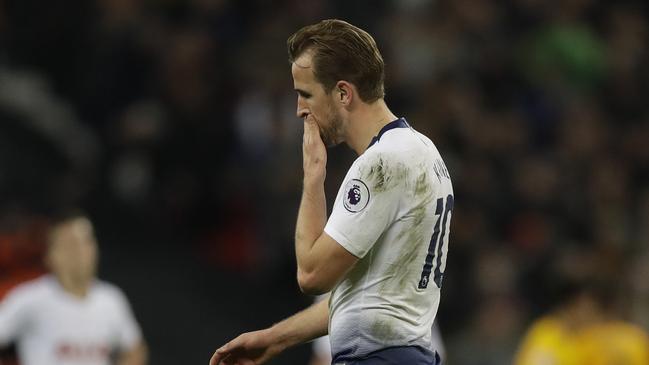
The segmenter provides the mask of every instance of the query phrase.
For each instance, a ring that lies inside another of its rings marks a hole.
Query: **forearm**
[[[270,332],[282,349],[285,349],[314,339],[328,334],[329,310],[328,304],[329,300],[329,295],[327,298],[292,316],[272,326],[269,330]]]
[[[216,350],[210,361],[210,365],[218,365],[223,360],[228,359],[228,364],[262,364],[288,348],[327,334],[329,313],[328,298],[323,301],[315,304],[308,308],[278,323],[267,329],[245,333]]]
[[[313,261],[310,254],[312,248],[315,242],[323,232],[326,222],[326,199],[324,189],[324,181],[319,179],[311,179],[305,176],[304,185],[296,226],[295,245],[298,272],[310,272],[313,268]]]

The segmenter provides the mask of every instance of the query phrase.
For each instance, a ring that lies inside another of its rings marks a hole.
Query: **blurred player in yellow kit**
[[[591,326],[582,333],[581,340],[581,350],[583,358],[583,364],[596,365],[632,365],[649,364],[649,338],[645,332],[639,327],[623,321],[607,321],[601,324]]]
[[[559,307],[552,313],[542,317],[532,324],[520,346],[514,362],[516,365],[649,365],[649,337],[640,327],[624,321],[613,318],[607,302],[613,295],[602,287],[573,283],[566,298],[560,302]]]

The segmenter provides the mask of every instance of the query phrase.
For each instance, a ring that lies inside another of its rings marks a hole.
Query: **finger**
[[[219,365],[223,359],[226,355],[222,353],[220,353],[219,354],[218,349],[213,355],[210,360],[210,361],[209,365]]]
[[[321,142],[320,130],[316,122],[314,121],[306,121],[305,119],[304,128],[304,142],[310,144],[316,143],[320,140]]]
[[[318,124],[314,117],[313,117],[310,115],[305,118],[304,119],[305,128],[306,128],[309,130],[318,129]]]
[[[209,364],[210,365],[218,365],[220,362],[221,357],[216,351],[211,358]]]
[[[303,138],[303,143],[305,147],[310,145],[313,144],[314,136],[313,127],[306,122],[305,122]]]
[[[235,357],[230,354],[228,354],[221,362],[219,365],[240,365],[240,361]]]
[[[304,137],[307,138],[311,136],[314,133],[314,129],[317,129],[317,124],[313,121],[309,121],[305,120],[304,123]]]
[[[229,355],[224,358],[223,359],[218,365],[238,365],[239,363],[236,359]]]
[[[216,350],[212,357],[210,361],[210,365],[217,365],[225,358],[229,355],[228,344],[227,344]]]

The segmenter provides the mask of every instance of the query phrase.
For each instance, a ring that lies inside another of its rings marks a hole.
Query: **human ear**
[[[341,104],[347,105],[351,102],[353,93],[353,90],[351,86],[348,82],[344,81],[339,81],[336,86],[338,94],[339,94],[339,100]]]

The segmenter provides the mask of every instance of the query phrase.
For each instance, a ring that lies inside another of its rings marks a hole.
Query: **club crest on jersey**
[[[365,183],[358,179],[351,179],[345,186],[345,195],[343,201],[344,208],[353,213],[359,212],[364,209],[367,205],[369,201],[370,197],[369,189]]]

